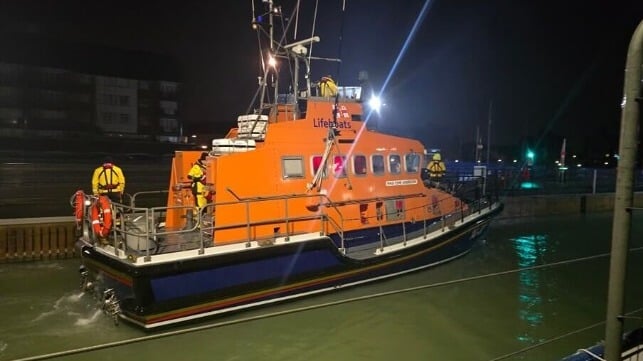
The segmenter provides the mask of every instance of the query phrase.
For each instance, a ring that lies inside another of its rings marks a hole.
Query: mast
[[[292,58],[294,63],[293,91],[297,100],[301,99],[301,95],[299,92],[299,75],[300,67],[299,62],[301,61],[305,64],[306,68],[305,78],[306,82],[306,97],[311,95],[310,66],[310,61],[311,57],[307,57],[308,53],[308,48],[305,47],[320,41],[319,36],[312,36],[312,37],[296,42],[284,46],[284,48]]]
[[[264,72],[262,81],[261,86],[261,93],[260,100],[259,111],[262,112],[266,106],[265,103],[266,89],[271,66],[271,61],[274,61],[274,43],[273,45],[274,37],[274,18],[273,14],[274,8],[273,0],[263,0],[264,3],[267,3],[268,8],[269,28],[269,47],[270,51],[269,54],[268,63],[264,63],[263,72]],[[275,92],[277,91],[275,86]],[[263,57],[263,54],[260,55]]]
[[[262,73],[259,79],[259,88],[257,92],[259,99],[257,111],[263,114],[265,110],[276,106],[279,93],[279,76],[276,61],[277,57],[288,61],[281,66],[293,66],[292,89],[296,101],[311,95],[312,82],[310,78],[311,72],[311,60],[318,60],[340,62],[341,59],[317,57],[311,57],[312,44],[320,41],[319,36],[314,35],[314,25],[311,37],[285,45],[287,32],[292,23],[299,16],[299,1],[296,8],[297,17],[289,18],[279,42],[275,42],[275,17],[282,17],[282,11],[281,6],[274,6],[274,0],[262,0],[265,6],[263,14],[255,17],[254,12],[254,0],[253,1],[253,29],[268,37],[269,47],[261,46],[263,42],[259,41],[262,69]],[[299,88],[301,62],[305,65],[305,95]],[[269,98],[267,90],[269,79],[274,90],[272,102]],[[256,97],[252,101],[253,106],[256,101]],[[268,18],[264,24],[264,17]],[[314,18],[317,15],[315,10]],[[266,25],[270,29],[265,29]],[[269,53],[267,57],[265,51]]]

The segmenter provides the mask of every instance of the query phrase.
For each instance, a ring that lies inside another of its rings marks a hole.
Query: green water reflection
[[[526,269],[518,273],[519,281],[519,289],[518,298],[520,306],[519,311],[519,317],[525,324],[527,329],[538,327],[542,325],[544,321],[543,300],[541,286],[540,270],[530,269]],[[518,261],[519,268],[527,268],[535,266],[542,262],[544,254],[548,253],[548,237],[545,235],[526,235],[513,239],[513,241]],[[525,342],[533,343],[542,340],[534,338],[527,330],[517,336],[518,340]]]

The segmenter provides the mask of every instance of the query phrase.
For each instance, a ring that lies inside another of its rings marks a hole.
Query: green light
[[[537,183],[525,181],[520,184],[520,188],[523,189],[537,189],[541,187],[537,184]]]
[[[526,155],[528,159],[532,159],[533,160],[535,155],[533,151],[532,150],[528,150],[526,154]]]

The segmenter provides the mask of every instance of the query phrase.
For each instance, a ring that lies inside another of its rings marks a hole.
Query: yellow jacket
[[[202,167],[197,163],[195,163],[189,171],[188,174],[188,179],[192,180],[194,182],[201,181],[204,176],[204,172]]]
[[[206,205],[207,201],[205,187],[205,177],[206,175],[201,165],[197,161],[192,167],[188,173],[188,179],[192,180],[191,186],[192,194],[196,197],[195,201],[195,205],[200,208],[202,208]]]
[[[432,160],[428,165],[427,167],[429,172],[429,176],[433,178],[439,178],[443,176],[446,171],[445,163],[440,160]]]
[[[125,188],[125,177],[121,168],[111,163],[105,163],[94,170],[92,178],[92,190],[94,195],[112,192],[123,193]]]
[[[321,96],[324,97],[334,97],[336,94],[337,96],[338,88],[336,84],[332,78],[328,77],[322,77],[321,81],[320,82],[320,88]]]

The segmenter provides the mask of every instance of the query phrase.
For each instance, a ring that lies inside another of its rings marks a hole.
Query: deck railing
[[[142,256],[146,260],[150,260],[153,254],[177,252],[183,250],[198,249],[202,255],[207,247],[217,246],[216,237],[217,231],[246,229],[245,236],[236,240],[227,240],[227,243],[244,243],[249,247],[251,241],[257,241],[261,245],[272,244],[276,238],[281,237],[288,241],[290,237],[300,232],[295,231],[297,223],[319,221],[319,228],[311,231],[324,235],[333,234],[335,239],[339,241],[338,247],[340,251],[346,253],[350,246],[344,239],[345,223],[352,220],[344,217],[341,208],[346,202],[334,203],[325,195],[313,195],[305,194],[242,198],[230,191],[237,199],[233,201],[207,204],[201,211],[196,212],[193,206],[153,207],[149,208],[135,207],[135,200],[141,196],[155,192],[143,192],[133,195],[131,205],[113,203],[115,224],[109,237],[101,239],[94,234],[89,216],[83,222],[83,234],[86,241],[105,245],[110,244],[117,250],[122,250],[132,257],[137,258]],[[423,224],[422,235],[426,238],[429,233],[440,229],[444,230],[458,221],[463,222],[465,217],[492,204],[488,196],[483,197],[466,204],[461,203],[454,211],[445,214],[435,213],[435,200],[426,200],[420,207],[423,213]],[[380,247],[384,248],[386,241],[384,227],[393,226],[401,226],[402,232],[394,235],[395,240],[405,242],[410,235],[405,227],[409,221],[404,214],[399,220],[393,221],[386,219],[383,214],[365,218],[380,228]],[[245,217],[238,222],[221,225],[212,222],[214,211],[225,212],[226,206],[245,206]],[[314,206],[319,207],[320,211],[308,216],[293,216],[289,211],[291,202],[303,200],[309,205],[311,200],[317,202]],[[275,213],[273,217],[253,221],[250,216],[250,209],[259,203],[265,203],[273,209],[282,211]],[[169,212],[178,212],[186,215],[186,225],[179,229],[168,229],[163,226],[164,217]],[[406,200],[417,198],[427,198],[423,193],[376,199],[380,202]],[[271,226],[275,229],[275,234],[260,236],[254,235],[257,228]],[[452,196],[437,200],[439,211],[441,202],[453,201]],[[96,198],[90,195],[90,203],[95,202]],[[413,208],[405,208],[403,212],[413,211]],[[428,223],[429,218],[437,221]]]
[[[134,257],[143,256],[149,261],[152,254],[172,252],[198,248],[201,254],[205,248],[216,245],[212,238],[216,231],[239,229],[247,229],[246,237],[236,240],[232,240],[227,243],[245,243],[249,245],[251,241],[266,242],[274,241],[275,237],[283,237],[287,240],[294,234],[291,230],[297,222],[319,221],[321,226],[318,230],[322,235],[328,233],[330,228],[343,239],[344,220],[340,210],[324,195],[296,195],[261,197],[241,198],[229,202],[209,203],[198,213],[193,206],[154,207],[146,208],[133,206],[135,199],[141,194],[134,194],[130,205],[112,203],[114,218],[114,225],[109,236],[102,239],[94,232],[89,212],[85,212],[83,224],[83,238],[88,242],[114,246],[115,250],[122,250]],[[327,211],[308,216],[291,216],[288,211],[290,202],[303,198],[316,198],[324,200],[319,204],[333,210],[332,215]],[[212,215],[215,209],[219,212],[225,211],[226,206],[236,206],[245,205],[245,219],[237,223],[218,225],[212,222]],[[253,221],[250,217],[250,206],[263,202],[281,202],[283,213],[270,218]],[[186,215],[186,226],[179,229],[167,229],[163,227],[164,216],[171,211]],[[262,237],[253,236],[253,230],[259,226],[284,226],[285,231]],[[93,196],[88,196],[89,204],[96,202],[97,198]],[[141,192],[151,194],[155,192]]]

